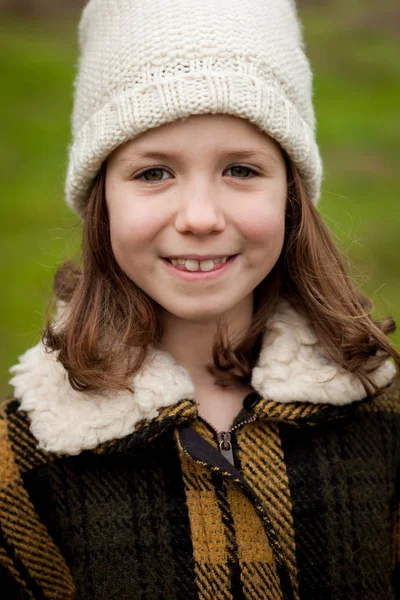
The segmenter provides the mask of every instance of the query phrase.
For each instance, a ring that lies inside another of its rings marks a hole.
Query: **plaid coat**
[[[212,426],[199,417],[189,376],[168,354],[152,349],[143,372],[135,378],[135,395],[91,396],[71,390],[65,373],[53,354],[45,354],[40,346],[28,350],[14,370],[15,397],[3,403],[0,424],[0,591],[4,599],[111,600],[271,599],[393,600],[400,597],[400,477],[400,385],[392,382],[395,368],[388,360],[374,377],[384,393],[367,399],[355,377],[328,362],[305,319],[290,306],[283,303],[268,325],[260,356],[251,380],[256,393],[248,396],[228,435],[221,440]]]

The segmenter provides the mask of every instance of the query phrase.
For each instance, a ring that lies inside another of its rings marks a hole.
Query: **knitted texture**
[[[319,152],[315,138],[315,120],[312,102],[312,75],[304,50],[301,29],[294,2],[290,0],[161,0],[91,0],[84,9],[79,27],[80,59],[76,78],[72,126],[73,138],[70,147],[66,187],[66,202],[80,214],[84,210],[94,178],[104,160],[119,145],[147,130],[175,120],[197,114],[228,114],[248,120],[277,141],[287,152],[297,166],[311,200],[318,203],[322,169]]]
[[[2,597],[38,600],[127,600],[132,598],[174,600],[319,600],[323,598],[354,600],[395,600],[400,597],[400,487],[398,483],[400,460],[400,385],[378,397],[346,405],[285,403],[260,399],[252,413],[243,409],[235,420],[236,428],[232,435],[236,472],[219,452],[215,431],[196,415],[188,399],[176,406],[163,408],[155,419],[142,422],[136,431],[122,439],[110,441],[75,456],[59,456],[37,449],[26,413],[18,410],[19,403],[11,398],[0,411],[0,574]],[[184,429],[200,437],[201,444],[192,436],[181,438]]]

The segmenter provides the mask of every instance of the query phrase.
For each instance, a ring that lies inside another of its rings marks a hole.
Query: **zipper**
[[[231,435],[235,430],[248,423],[253,422],[258,418],[254,415],[248,419],[237,424],[231,428],[227,431],[220,432],[208,421],[204,417],[200,416],[200,418],[210,426],[217,435],[219,449],[222,455],[235,467],[233,452],[232,441]]]
[[[221,467],[219,464],[215,464],[216,460],[215,453],[217,451],[212,445],[212,451],[215,455],[210,459],[208,446],[210,445],[198,432],[187,426],[181,429],[179,436],[183,454],[204,467],[220,473],[224,475],[234,483],[247,497],[262,520],[263,526],[269,541],[276,563],[278,576],[282,587],[282,597],[286,600],[295,600],[295,597],[292,586],[290,576],[279,539],[275,531],[265,505],[261,502],[256,493],[239,471],[233,472],[226,472],[226,468]],[[220,432],[223,433],[228,433],[249,422],[255,421],[257,418],[254,414],[251,418],[238,424],[228,432]],[[198,417],[205,422],[215,431],[218,431],[205,419]],[[182,439],[183,432],[186,439]]]

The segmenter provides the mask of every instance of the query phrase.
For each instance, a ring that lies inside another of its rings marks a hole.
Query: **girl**
[[[391,318],[379,323],[371,318],[371,302],[357,291],[316,209],[322,175],[311,98],[311,73],[304,52],[295,6],[291,0],[148,0],[89,0],[79,26],[81,54],[76,82],[72,140],[66,187],[67,201],[83,219],[83,253],[81,267],[69,262],[58,271],[55,282],[58,315],[45,326],[42,343],[26,352],[13,369],[15,396],[3,404],[0,434],[0,570],[2,598],[68,600],[153,599],[394,599],[400,597],[399,534],[400,396],[397,380],[400,358],[386,337],[395,327]]]

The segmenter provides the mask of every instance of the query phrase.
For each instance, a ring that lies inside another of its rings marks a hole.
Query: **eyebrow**
[[[172,159],[178,162],[183,160],[183,156],[178,153],[157,151],[145,151],[141,152],[135,152],[130,156],[125,157],[120,159],[122,164],[129,164],[135,160],[149,159],[164,160]],[[221,157],[228,159],[243,158],[254,158],[262,156],[270,161],[277,162],[277,158],[269,151],[263,148],[253,150],[243,149],[229,149],[221,152]]]

